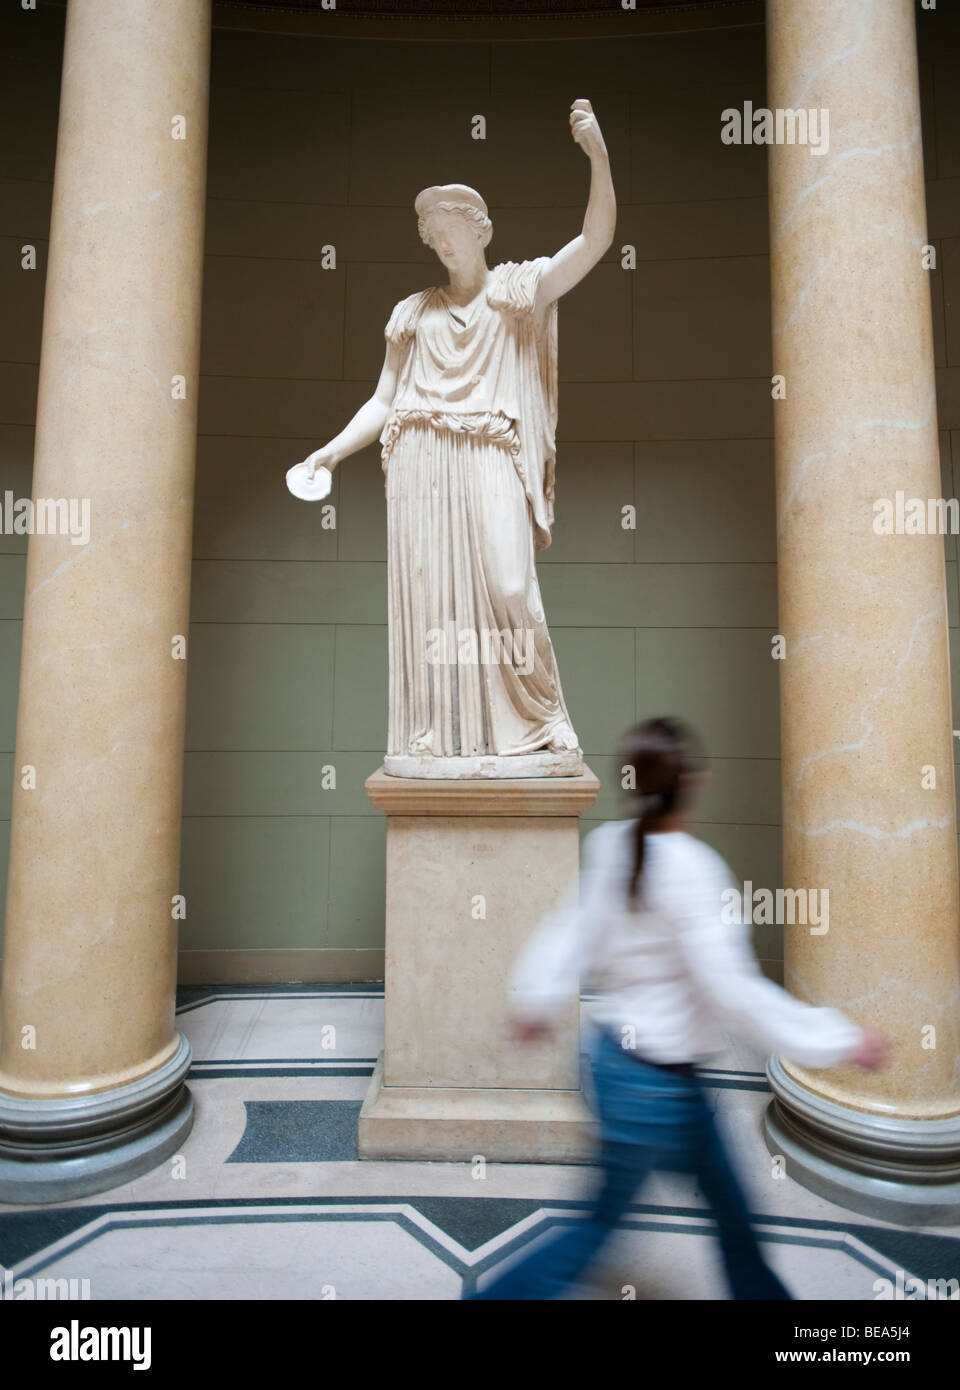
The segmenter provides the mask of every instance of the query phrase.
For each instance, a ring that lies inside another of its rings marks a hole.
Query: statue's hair
[[[418,229],[421,240],[432,249],[432,242],[430,238],[429,225],[434,214],[438,212],[456,212],[472,225],[484,249],[490,242],[493,232],[492,222],[489,216],[473,205],[456,201],[440,201],[433,204],[418,220]]]

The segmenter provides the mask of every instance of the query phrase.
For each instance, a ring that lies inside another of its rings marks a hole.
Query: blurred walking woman
[[[746,1204],[697,1077],[695,1063],[718,1049],[717,1029],[724,1029],[765,1052],[775,1051],[806,1067],[819,1068],[854,1062],[871,1069],[881,1064],[885,1042],[832,1009],[807,1006],[764,978],[750,948],[748,927],[722,921],[722,893],[735,883],[721,856],[686,832],[692,801],[706,774],[694,735],[677,720],[661,717],[636,726],[627,737],[620,762],[635,771],[636,817],[598,827],[585,841],[581,892],[536,932],[514,969],[510,988],[519,1039],[531,1041],[549,1030],[550,1020],[578,989],[581,973],[600,994],[593,1064],[601,1131],[602,1180],[590,1217],[572,1226],[475,1296],[484,1299],[547,1299],[563,1291],[590,1263],[627,1209],[648,1172],[655,1169],[693,1173],[716,1219],[727,1279],[734,1299],[790,1299],[789,1293],[763,1259],[750,1225]]]

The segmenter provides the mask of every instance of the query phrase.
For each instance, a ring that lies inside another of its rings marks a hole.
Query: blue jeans
[[[527,1257],[472,1299],[497,1300],[536,1300],[553,1298],[571,1284],[595,1257],[633,1201],[648,1172],[655,1170],[693,1173],[698,1180],[715,1218],[727,1278],[733,1299],[786,1300],[792,1296],[765,1263],[752,1230],[744,1197],[695,1074],[664,1069],[635,1059],[608,1034],[601,1034],[593,1054],[593,1069],[601,1129],[602,1182],[589,1217],[573,1224]]]

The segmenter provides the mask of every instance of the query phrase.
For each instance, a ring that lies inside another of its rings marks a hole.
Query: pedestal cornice
[[[457,780],[448,781],[400,778],[387,775],[382,767],[366,779],[365,787],[373,805],[389,815],[430,816],[502,816],[573,817],[585,814],[594,804],[600,789],[600,781],[585,765],[583,773],[576,777]]]

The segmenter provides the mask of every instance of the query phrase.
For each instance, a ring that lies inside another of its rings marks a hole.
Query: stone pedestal
[[[390,777],[381,769],[365,782],[373,805],[387,813],[385,1045],[359,1118],[360,1157],[468,1161],[479,1155],[490,1161],[567,1162],[589,1159],[592,1150],[591,1117],[580,1086],[579,1002],[572,998],[549,1043],[520,1047],[507,1037],[507,981],[512,964],[527,938],[558,904],[579,871],[579,817],[593,805],[600,785],[588,768],[579,777],[439,781]]]

